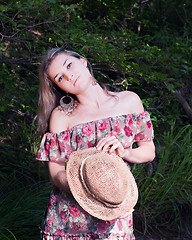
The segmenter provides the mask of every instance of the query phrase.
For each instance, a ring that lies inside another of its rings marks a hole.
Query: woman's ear
[[[86,59],[85,59],[82,57],[80,57],[80,61],[87,67],[87,63]]]

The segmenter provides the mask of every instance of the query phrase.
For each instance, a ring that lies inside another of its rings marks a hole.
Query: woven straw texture
[[[67,165],[67,177],[70,189],[74,197],[81,207],[91,215],[97,218],[104,220],[112,220],[123,216],[133,209],[137,201],[138,197],[138,191],[136,183],[134,178],[131,172],[128,167],[123,160],[114,154],[109,155],[109,154],[100,152],[95,148],[88,148],[90,149],[81,150],[74,152],[70,155],[69,161]]]

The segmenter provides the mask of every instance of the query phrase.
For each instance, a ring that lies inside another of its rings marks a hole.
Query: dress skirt
[[[51,194],[49,201],[42,224],[41,229],[41,239],[44,240],[91,240],[101,239],[103,240],[107,239],[112,240],[135,240],[133,232],[133,216],[132,212],[121,218],[109,221],[104,221],[91,216],[87,212],[82,209],[70,193],[62,192],[58,188],[54,188]]]

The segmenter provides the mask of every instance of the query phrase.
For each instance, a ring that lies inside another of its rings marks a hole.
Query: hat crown
[[[127,194],[128,188],[128,178],[122,172],[124,168],[124,165],[122,166],[121,162],[108,155],[108,157],[102,158],[100,154],[95,154],[94,156],[88,157],[84,160],[82,168],[82,173],[83,183],[86,191],[100,201],[110,205],[114,207],[117,206],[123,202]]]
[[[127,213],[132,210],[136,203],[138,198],[138,189],[134,177],[129,168],[123,160],[115,154],[110,154],[98,151],[95,147],[87,149],[75,151],[71,153],[67,165],[67,178],[69,186],[73,196],[82,208],[90,214],[95,217],[106,221],[115,219],[123,216]]]

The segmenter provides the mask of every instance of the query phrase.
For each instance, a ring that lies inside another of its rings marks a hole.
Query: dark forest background
[[[191,172],[192,164],[192,124],[192,20],[192,0],[84,0],[80,1],[64,0],[32,0],[0,1],[0,133],[0,239],[35,240],[39,239],[39,225],[48,200],[51,187],[48,176],[46,164],[39,163],[35,159],[40,139],[36,130],[36,120],[38,101],[38,88],[39,82],[38,71],[42,56],[49,47],[63,47],[77,52],[85,57],[92,63],[96,80],[105,83],[113,92],[128,89],[137,93],[141,98],[145,108],[151,115],[155,132],[156,156],[155,160],[151,163],[132,166],[133,173],[137,181],[139,189],[139,199],[134,214],[135,234],[149,239],[150,234],[158,239],[192,239],[192,176]]]

